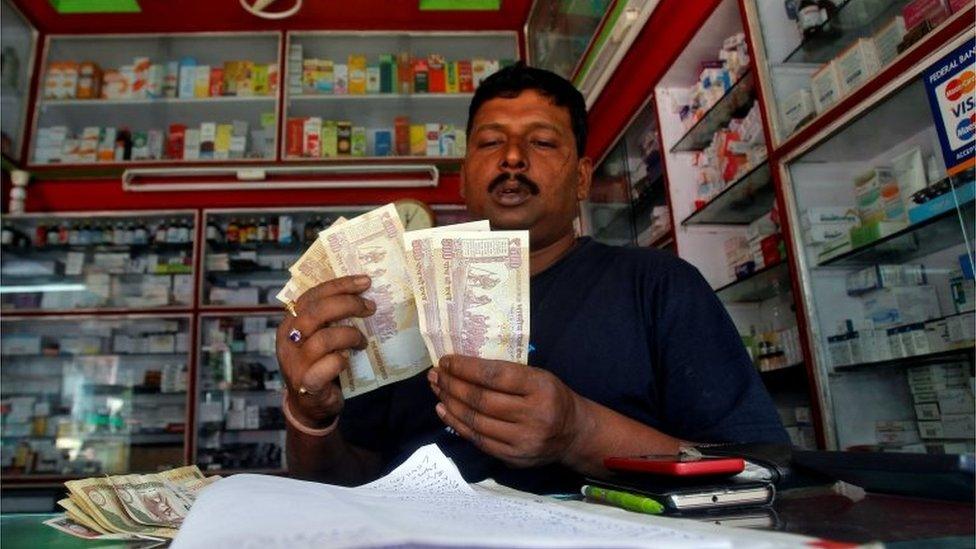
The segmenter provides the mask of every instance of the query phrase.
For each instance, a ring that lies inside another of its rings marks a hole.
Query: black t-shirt
[[[769,396],[750,361],[727,311],[697,270],[687,262],[658,250],[612,247],[582,237],[574,250],[531,280],[530,365],[549,370],[578,394],[670,435],[695,442],[789,442]],[[468,482],[491,478],[511,487],[543,493],[578,489],[582,477],[559,465],[522,469],[510,468],[447,430],[434,411],[437,400],[423,374],[348,400],[339,426],[349,442],[382,453],[392,469],[418,447],[434,441],[453,459]]]

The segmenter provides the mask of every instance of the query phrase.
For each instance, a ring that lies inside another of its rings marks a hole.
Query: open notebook
[[[692,521],[637,514],[585,502],[566,502],[513,490],[489,481],[472,485],[466,483],[453,463],[434,445],[422,447],[392,473],[374,482],[353,489],[271,476],[240,474],[218,481],[199,496],[173,544],[173,549],[263,548],[422,546],[457,547],[652,547],[661,548],[802,547],[816,540],[779,533],[735,529]]]

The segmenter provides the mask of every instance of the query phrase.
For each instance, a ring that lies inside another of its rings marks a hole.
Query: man
[[[578,202],[588,195],[592,172],[591,160],[583,156],[586,136],[585,105],[581,94],[559,75],[519,64],[503,69],[483,82],[470,105],[466,156],[461,174],[462,194],[473,217],[489,219],[492,228],[530,230],[531,322],[529,365],[457,356],[444,357],[437,369],[344,402],[335,380],[348,361],[349,350],[362,348],[366,341],[356,329],[334,324],[343,318],[370,316],[376,305],[358,295],[370,285],[368,277],[346,277],[322,284],[303,295],[295,306],[297,317],[286,316],[278,332],[278,357],[287,386],[288,460],[292,474],[351,485],[374,479],[424,444],[436,442],[471,482],[489,477],[513,487],[541,492],[577,489],[582,475],[606,475],[601,461],[608,455],[675,454],[683,442],[788,442],[787,436],[723,306],[697,271],[687,263],[661,251],[609,247],[573,234]],[[285,337],[295,328],[305,335],[298,344]]]

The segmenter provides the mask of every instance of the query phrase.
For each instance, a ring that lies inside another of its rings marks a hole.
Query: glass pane
[[[184,463],[183,448],[187,394],[189,320],[185,318],[105,318],[4,320],[2,324],[2,422],[2,470],[5,475],[74,475],[91,476],[139,471],[154,471]]]
[[[772,115],[778,141],[782,141],[888,66],[907,49],[946,22],[951,15],[948,2],[917,3],[906,0],[834,0],[770,2],[753,0],[753,12],[757,14],[770,82],[778,109]]]
[[[652,101],[643,108],[608,155],[595,170],[589,200],[585,206],[590,223],[592,236],[599,241],[615,245],[631,245],[665,247],[674,240],[667,237],[672,233],[670,214],[667,203],[661,148],[654,112],[654,106]]]
[[[549,70],[569,79],[586,50],[604,15],[610,8],[613,0],[558,0],[552,1],[535,2],[527,24],[529,59],[532,65]]]
[[[0,306],[4,310],[60,310],[109,308],[144,309],[191,307],[193,300],[193,244],[195,233],[193,213],[174,213],[49,216],[45,215],[5,216],[2,228],[3,259],[0,265]]]
[[[19,159],[25,119],[25,110],[27,106],[27,96],[30,79],[29,69],[31,65],[34,45],[34,32],[26,20],[11,5],[8,0],[3,0],[0,15],[0,55],[2,70],[0,77],[0,129],[2,129],[2,141],[0,149],[4,155],[15,159]]]
[[[329,226],[341,216],[351,218],[371,208],[365,207],[340,208],[307,210],[266,210],[208,211],[204,213],[206,242],[204,260],[203,303],[210,305],[239,306],[271,305],[280,306],[274,297],[289,279],[289,268],[318,236],[318,232]]]
[[[279,40],[278,34],[248,35],[238,34],[213,36],[53,37],[50,42],[38,112],[38,122],[31,162],[35,164],[82,164],[156,160],[197,161],[275,158]]]
[[[974,176],[972,168],[948,177],[922,78],[918,78],[872,108],[789,166],[802,246],[810,304],[810,326],[817,351],[819,374],[824,377],[835,442],[839,448],[931,453],[973,452],[973,391],[974,289],[972,261],[974,218]]]
[[[275,354],[275,330],[281,319],[281,314],[270,315],[237,315],[225,317],[204,317],[201,322],[202,329],[197,417],[197,437],[196,463],[204,470],[238,469],[259,470],[284,470],[285,426],[281,410],[282,382]]]

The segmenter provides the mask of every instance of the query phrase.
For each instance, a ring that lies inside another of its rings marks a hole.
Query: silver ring
[[[304,386],[300,386],[298,390],[298,394],[303,396],[305,395],[314,396],[315,393],[314,393],[310,391],[305,387]]]
[[[299,343],[303,337],[301,332],[297,329],[293,329],[289,332],[288,337],[291,341],[295,343]]]

